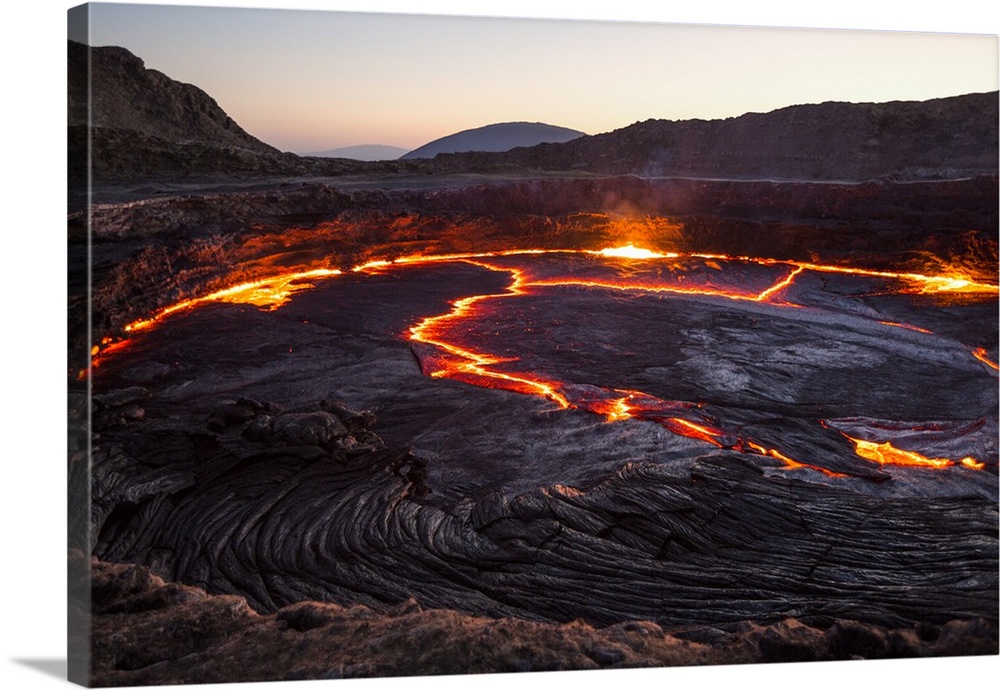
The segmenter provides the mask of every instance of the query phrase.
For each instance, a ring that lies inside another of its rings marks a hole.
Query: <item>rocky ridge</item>
[[[714,178],[810,180],[863,180],[890,176],[899,179],[946,179],[996,173],[998,165],[998,92],[987,92],[919,102],[855,103],[830,102],[812,105],[796,105],[765,113],[751,113],[723,120],[649,120],[607,133],[584,137],[562,144],[547,144],[495,154],[466,153],[441,155],[434,162],[441,169],[492,169],[583,170],[600,173]]]
[[[488,619],[445,610],[424,609],[411,599],[380,615],[366,607],[304,601],[263,616],[254,612],[240,596],[208,594],[199,588],[166,582],[142,566],[93,562],[95,646],[91,682],[98,686],[319,679],[691,665],[698,664],[780,662],[840,659],[995,654],[996,628],[984,620],[958,621],[940,626],[925,624],[897,630],[847,621],[822,630],[791,618],[771,625],[742,624],[734,633],[707,635],[699,630],[670,634],[651,621],[630,621],[599,629],[580,621],[560,625],[511,619]]]
[[[276,154],[280,151],[247,133],[224,111],[212,97],[196,86],[179,82],[158,71],[146,68],[143,60],[121,47],[90,47],[70,40],[68,44],[69,70],[68,114],[70,126],[90,126],[101,129],[122,129],[180,143],[200,143],[222,148],[231,147],[266,154]]]

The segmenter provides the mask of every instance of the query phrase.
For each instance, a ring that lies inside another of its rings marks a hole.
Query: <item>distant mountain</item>
[[[474,151],[483,152],[503,152],[519,147],[528,147],[543,143],[562,143],[584,136],[584,132],[542,123],[514,122],[493,124],[482,127],[462,131],[430,142],[402,156],[401,159],[432,158],[438,154]]]
[[[364,161],[396,160],[409,150],[404,148],[386,145],[374,144],[370,145],[359,145],[301,154],[302,156],[315,157],[343,158]]]
[[[921,101],[874,103],[825,102],[820,104],[791,106],[766,113],[750,113],[722,120],[648,120],[608,133],[582,137],[560,144],[545,144],[499,153],[457,153],[435,158],[435,168],[443,170],[523,170],[584,171],[608,174],[749,179],[860,180],[891,176],[906,179],[954,178],[998,172],[998,95],[997,91]]]

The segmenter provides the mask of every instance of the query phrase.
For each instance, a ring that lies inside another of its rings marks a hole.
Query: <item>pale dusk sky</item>
[[[90,45],[121,45],[142,58],[147,66],[204,89],[247,131],[277,148],[301,153],[357,144],[386,144],[410,149],[447,134],[496,122],[539,121],[597,134],[647,119],[715,119],[771,110],[789,105],[834,100],[860,102],[918,100],[998,89],[997,35],[890,31],[777,28],[622,21],[565,20],[274,9],[92,3]],[[311,5],[352,10],[351,4],[331,2]]]

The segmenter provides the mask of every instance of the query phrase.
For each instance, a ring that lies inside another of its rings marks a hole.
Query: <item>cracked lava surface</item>
[[[996,286],[957,276],[930,276],[767,259],[654,252],[629,246],[596,251],[536,250],[436,256],[411,256],[359,265],[350,271],[311,268],[232,287],[174,305],[125,328],[134,339],[174,315],[215,303],[251,304],[270,312],[288,304],[293,312],[323,304],[328,322],[338,311],[325,302],[352,298],[338,295],[338,287],[350,280],[349,293],[369,287],[391,317],[383,336],[409,341],[425,376],[541,398],[532,413],[546,415],[548,410],[581,410],[610,423],[652,422],[671,434],[698,442],[689,451],[670,441],[657,451],[648,431],[638,434],[647,448],[662,457],[704,452],[704,444],[757,456],[776,468],[810,470],[831,477],[883,478],[890,465],[966,473],[997,465],[996,364]],[[420,283],[463,287],[442,309],[418,304]],[[95,365],[114,359],[131,346],[131,339],[95,347]],[[417,282],[394,294],[393,281],[405,274]],[[419,449],[427,431],[405,440]],[[367,400],[383,410],[387,401]]]

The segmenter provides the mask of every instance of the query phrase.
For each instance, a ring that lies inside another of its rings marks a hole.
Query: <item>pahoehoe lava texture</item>
[[[421,461],[404,450],[391,449],[344,457],[312,446],[284,446],[263,451],[224,432],[200,437],[184,435],[158,441],[161,447],[182,449],[190,461],[142,473],[126,454],[111,451],[94,462],[109,491],[94,498],[100,507],[119,499],[105,521],[95,555],[106,560],[149,563],[166,578],[244,596],[255,609],[266,612],[302,600],[355,602],[383,611],[414,596],[425,607],[456,609],[474,614],[558,621],[581,618],[597,625],[647,618],[668,626],[703,625],[726,627],[743,620],[774,621],[791,615],[817,624],[845,618],[891,626],[997,615],[995,526],[997,508],[986,501],[943,499],[928,503],[857,495],[835,488],[770,477],[741,458],[721,454],[699,460],[685,478],[657,465],[631,465],[583,491],[554,486],[516,496],[490,495],[466,501],[449,511],[422,500]]]
[[[93,468],[94,555],[103,560],[146,564],[163,578],[245,598],[256,611],[271,612],[304,600],[359,604],[384,613],[413,598],[423,607],[450,609],[472,615],[603,625],[643,619],[674,630],[713,628],[733,632],[741,621],[773,623],[789,617],[824,629],[843,619],[896,628],[982,618],[995,626],[998,614],[995,461],[981,474],[953,467],[945,478],[906,468],[915,479],[876,483],[865,479],[831,480],[811,471],[782,473],[775,459],[738,453],[675,437],[649,423],[609,424],[581,411],[552,412],[545,400],[422,376],[399,332],[417,316],[436,313],[482,277],[470,267],[434,268],[431,300],[419,301],[420,273],[343,276],[273,312],[220,304],[171,319],[98,367]],[[752,411],[738,394],[714,402],[723,417],[795,436],[805,434],[798,422],[778,424],[759,401]],[[498,456],[516,439],[574,438],[569,449],[529,442],[504,470],[501,457],[460,457],[464,448],[481,448],[491,432]],[[840,318],[873,322],[872,306],[826,294],[813,285],[803,295],[843,307]],[[971,416],[996,408],[995,384],[977,384]],[[939,375],[994,381],[970,360]],[[732,336],[735,315],[696,300],[688,306],[715,314]],[[643,450],[652,433],[676,445],[667,458]],[[931,397],[921,419],[936,418],[953,401]],[[815,372],[816,362],[786,355],[784,364]],[[844,380],[836,367],[814,389]],[[448,437],[472,438],[448,456]],[[779,321],[758,310],[761,325]],[[933,318],[944,325],[951,318],[943,310]],[[348,407],[378,407],[376,416]],[[898,329],[904,350],[911,332]],[[883,344],[884,333],[866,336]]]

